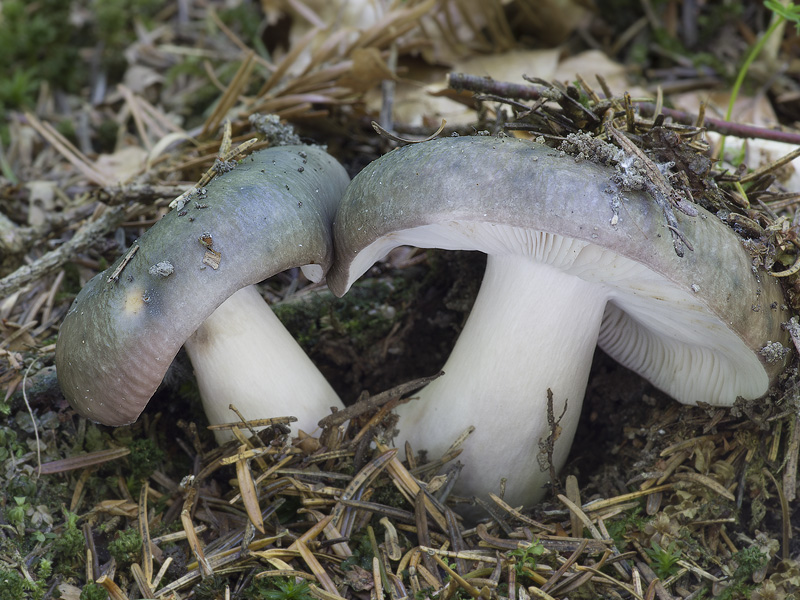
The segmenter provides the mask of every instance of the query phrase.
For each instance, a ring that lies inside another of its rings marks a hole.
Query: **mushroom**
[[[193,366],[206,416],[212,425],[236,420],[229,407],[232,403],[247,419],[292,415],[298,419],[297,428],[309,432],[316,430],[318,420],[329,412],[330,407],[344,408],[336,393],[266,303],[257,288],[251,285],[237,291],[218,307],[185,342],[184,346]],[[227,432],[217,430],[217,437],[221,442],[228,439]]]
[[[737,236],[715,216],[697,207],[698,216],[677,215],[678,225],[694,250],[678,258],[660,206],[645,192],[623,189],[615,169],[555,151],[541,144],[511,138],[461,137],[440,139],[399,148],[370,164],[352,181],[338,209],[334,225],[336,260],[326,280],[333,293],[341,295],[376,261],[397,245],[482,251],[488,255],[484,278],[473,308],[440,377],[421,391],[419,400],[399,408],[399,438],[438,457],[469,425],[477,428],[466,440],[460,458],[465,465],[455,489],[463,494],[499,493],[505,478],[505,500],[513,504],[531,503],[542,497],[548,477],[538,466],[539,443],[548,437],[547,396],[552,391],[554,418],[561,416],[552,459],[556,469],[564,465],[575,432],[595,346],[682,403],[728,406],[738,398],[761,398],[784,365],[788,350],[762,354],[761,349],[787,339],[779,324],[789,318],[778,282],[756,269]]]
[[[290,336],[251,285],[287,269],[300,266],[309,279],[320,280],[332,261],[331,221],[349,179],[342,166],[319,147],[298,145],[271,148],[252,154],[227,173],[219,175],[190,199],[157,222],[109,269],[93,278],[79,293],[61,325],[56,347],[57,374],[64,396],[81,416],[115,427],[135,421],[159,385],[173,359],[185,341],[198,378],[207,414],[213,423],[237,420],[227,407],[232,402],[247,419],[291,415],[299,417],[299,426],[310,430],[331,406],[343,407],[338,396]]]

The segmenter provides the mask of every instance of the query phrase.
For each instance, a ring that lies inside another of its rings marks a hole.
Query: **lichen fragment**
[[[166,278],[171,275],[174,271],[174,266],[170,262],[166,261],[161,261],[151,266],[148,271],[150,275],[157,276]]]

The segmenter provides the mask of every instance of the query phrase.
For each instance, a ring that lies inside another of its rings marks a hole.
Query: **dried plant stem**
[[[771,480],[777,491],[781,507],[782,526],[781,529],[782,533],[781,556],[782,560],[788,560],[789,556],[789,543],[792,536],[792,532],[791,515],[788,502],[781,486],[773,475],[766,467],[762,469],[763,474]]]
[[[787,460],[784,473],[783,482],[783,489],[787,502],[793,502],[797,496],[796,492],[797,482],[798,455],[800,452],[800,416],[796,416],[791,427],[791,438],[786,452]]]
[[[125,220],[126,210],[124,206],[109,207],[99,218],[83,226],[70,240],[54,250],[48,252],[32,263],[21,267],[9,275],[0,280],[0,297],[5,297],[19,290],[29,283],[54,272],[60,268],[76,254],[87,248],[99,238],[105,235],[114,229]]]
[[[334,427],[361,415],[379,408],[390,401],[399,398],[424,386],[441,376],[444,373],[440,372],[432,376],[416,379],[399,385],[391,389],[370,397],[358,401],[357,403],[329,415],[321,419],[318,424],[321,428]]]
[[[490,78],[468,75],[461,73],[452,73],[448,75],[449,87],[458,91],[462,90],[526,100],[538,100],[541,96],[541,90],[535,86],[496,81]],[[800,145],[800,133],[778,130],[732,122],[727,120],[706,117],[703,124],[707,129],[721,134],[742,138],[755,138],[783,142],[789,144]],[[671,118],[676,122],[687,125],[696,125],[696,115],[673,109],[662,107],[661,114]],[[655,116],[656,107],[654,103],[643,102],[636,102],[641,115],[647,117]]]
[[[448,76],[448,86],[457,91],[469,91],[500,96],[508,98],[512,98],[524,100],[538,100],[541,96],[541,90],[535,86],[508,82],[497,81],[487,77],[478,76],[461,73],[450,73]]]
[[[26,370],[23,378],[22,389],[22,393],[24,401],[30,416],[35,436],[37,463],[37,479],[41,474],[42,467],[41,458],[41,446],[36,418],[33,412],[27,397],[26,382],[28,376],[31,369],[38,362],[33,360]]]

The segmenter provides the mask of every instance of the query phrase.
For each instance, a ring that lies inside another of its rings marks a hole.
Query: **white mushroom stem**
[[[215,424],[238,421],[238,416],[228,408],[232,403],[248,419],[294,416],[299,420],[291,426],[295,432],[300,429],[310,433],[317,429],[317,422],[329,413],[332,406],[342,409],[343,405],[337,394],[275,315],[254,286],[248,286],[236,292],[217,308],[185,344],[196,375],[205,411],[210,423]],[[229,432],[219,432],[217,437],[221,442],[231,438]]]
[[[486,498],[489,492],[500,494],[502,479],[507,479],[504,498],[514,506],[541,498],[550,475],[538,465],[539,441],[548,438],[547,389],[552,390],[554,414],[557,419],[568,405],[559,423],[561,430],[554,447],[554,465],[558,470],[566,460],[577,425],[598,334],[608,296],[605,286],[586,281],[525,257],[490,255],[481,289],[465,326],[443,370],[445,374],[422,390],[419,399],[398,408],[400,441],[409,440],[415,450],[428,449],[431,460],[440,457],[457,437],[471,425],[476,429],[467,439],[459,459],[464,465],[455,491]]]

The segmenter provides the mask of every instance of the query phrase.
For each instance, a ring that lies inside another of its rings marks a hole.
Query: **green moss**
[[[138,560],[142,547],[142,539],[136,529],[128,529],[117,532],[115,539],[108,544],[109,552],[119,565],[129,565]]]
[[[5,513],[6,521],[15,527],[20,532],[24,531],[25,519],[26,514],[30,506],[27,501],[26,497],[22,496],[13,496],[7,503],[5,507]]]
[[[657,575],[662,579],[666,579],[675,573],[678,567],[677,563],[682,557],[682,553],[674,541],[669,543],[667,547],[662,547],[654,541],[651,541],[651,548],[644,550],[652,561],[651,566]]]
[[[192,588],[192,592],[194,600],[215,600],[224,597],[225,591],[229,584],[227,578],[215,574],[204,579]]]
[[[617,547],[623,547],[627,545],[626,536],[630,531],[643,531],[647,520],[643,515],[644,511],[644,506],[638,506],[623,514],[625,515],[621,518],[606,522],[607,529],[612,539],[614,540]]]
[[[366,279],[362,285],[352,288],[348,294],[329,312],[329,323],[336,331],[350,339],[358,350],[364,350],[388,334],[397,317],[397,311],[391,301],[396,289],[381,281]]]
[[[77,524],[77,515],[66,510],[64,511],[65,521],[64,530],[57,536],[53,539],[53,556],[60,572],[67,574],[83,563],[85,541],[82,533]]]
[[[275,304],[272,308],[275,314],[300,345],[307,349],[314,346],[318,342],[322,327],[321,322],[322,315],[326,313],[332,300],[327,297],[315,297],[307,300]]]
[[[409,510],[409,505],[406,499],[394,484],[388,482],[384,485],[379,485],[374,488],[372,500],[374,502],[388,506],[405,510]]]
[[[136,33],[131,24],[136,21],[142,23],[146,29],[150,27],[157,12],[163,8],[163,3],[159,0],[93,0],[92,5],[92,12],[95,18],[94,33],[104,48],[102,55],[105,66],[109,71],[112,79],[116,80],[121,77],[127,64],[124,54],[125,49],[136,40]]]
[[[241,2],[235,4],[233,7],[220,11],[219,16],[222,22],[235,31],[237,31],[242,39],[247,42],[249,46],[258,50],[261,55],[267,57],[267,53],[262,41],[261,37],[264,14],[259,8],[259,3],[251,2]]]
[[[41,584],[31,582],[25,579],[21,574],[16,571],[5,569],[0,569],[0,598],[6,599],[23,600],[39,600],[44,597],[45,590]]]
[[[390,283],[375,279],[360,280],[343,298],[338,299],[327,293],[322,293],[298,300],[274,305],[274,312],[290,332],[306,350],[313,348],[326,335],[334,335],[348,338],[356,350],[363,351],[385,337],[399,319],[416,290],[416,286],[398,277]]]
[[[89,583],[82,589],[79,600],[106,600],[108,597],[108,592],[101,586],[94,583]]]
[[[32,497],[36,495],[38,488],[37,482],[28,476],[22,475],[16,475],[6,485],[4,492],[7,496],[15,496]]]
[[[84,447],[87,452],[92,452],[102,450],[107,447],[106,441],[102,432],[99,427],[92,423],[88,423],[87,426],[84,438]]]
[[[374,555],[370,539],[365,529],[352,535],[350,544],[353,554],[341,562],[341,570],[346,571],[351,569],[356,565],[369,571],[372,571],[372,559]]]
[[[136,40],[136,31],[131,25],[135,20],[149,29],[164,4],[159,0],[85,0],[81,2],[69,2],[61,0],[4,0],[0,5],[0,122],[5,122],[7,111],[31,108],[42,84],[71,93],[78,93],[88,84],[90,75],[90,65],[82,56],[82,50],[101,57],[103,68],[111,86],[120,81],[127,66],[125,49]],[[67,123],[60,123],[58,128],[73,126]],[[8,134],[5,128],[0,132],[5,138]],[[80,14],[81,18],[75,19],[75,14]]]
[[[131,479],[134,481],[142,481],[148,478],[162,462],[166,454],[152,440],[145,438],[136,440],[130,444],[129,448],[131,452],[128,459],[131,469]]]
[[[42,558],[36,568],[36,572],[38,580],[45,580],[51,576],[53,571],[53,567],[51,559],[46,558]]]
[[[526,546],[509,552],[507,556],[515,558],[515,569],[517,576],[521,577],[531,572],[535,572],[538,559],[544,554],[545,550],[544,546],[536,540]]]
[[[308,583],[304,581],[297,582],[294,578],[290,578],[261,577],[263,578],[254,578],[251,583],[245,591],[243,597],[254,600],[312,600]]]
[[[755,572],[763,568],[769,560],[768,556],[761,552],[757,546],[751,546],[736,553],[733,558],[737,565],[733,575],[734,579],[740,581],[750,580]]]
[[[47,81],[54,85],[70,90],[75,90],[81,78],[77,75],[77,67],[79,63],[77,39],[78,30],[69,24],[70,3],[59,0],[39,0],[33,3],[22,0],[8,0],[2,3],[2,18],[3,26],[0,30],[0,100],[5,107],[16,108],[29,105],[40,82]]]

